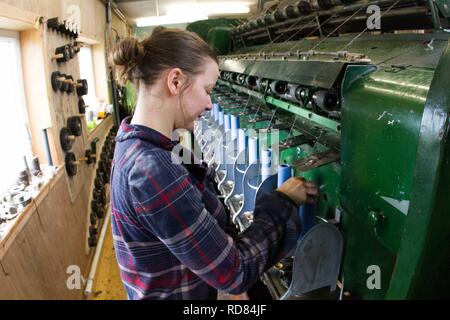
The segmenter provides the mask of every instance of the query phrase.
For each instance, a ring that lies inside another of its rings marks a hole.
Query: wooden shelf
[[[5,29],[10,30],[21,31],[31,29],[39,29],[39,16],[4,3],[0,3],[0,29]]]
[[[17,217],[17,218],[10,222],[4,237],[0,239],[0,261],[6,253],[18,235],[24,227],[34,213],[35,215],[36,209],[39,205],[47,196],[62,176],[63,176],[65,168],[61,165],[57,170],[55,174],[46,184],[42,186],[39,192]]]

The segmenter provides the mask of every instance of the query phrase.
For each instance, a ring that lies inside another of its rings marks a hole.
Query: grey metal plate
[[[324,287],[330,287],[330,291],[334,291],[337,283],[342,255],[343,239],[339,230],[334,226],[328,223],[318,223],[310,229],[298,244],[295,253],[292,274],[292,281],[286,293],[281,299],[290,299]]]
[[[343,62],[323,61],[292,61],[270,60],[263,61],[245,60],[236,60],[229,59],[221,61],[220,66],[221,70],[246,74],[256,76],[260,78],[266,78],[276,80],[281,80],[293,83],[330,89],[333,86],[345,65]]]

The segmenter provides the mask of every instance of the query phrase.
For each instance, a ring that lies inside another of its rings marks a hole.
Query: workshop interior
[[[114,251],[111,223],[109,184],[117,134],[122,120],[133,114],[138,94],[132,83],[122,83],[108,55],[121,40],[131,36],[144,40],[158,26],[183,29],[196,33],[218,54],[220,75],[211,95],[213,107],[198,119],[193,132],[181,131],[176,133],[182,146],[195,152],[214,173],[215,189],[237,233],[243,233],[253,223],[255,203],[266,193],[274,191],[292,176],[314,181],[320,193],[316,203],[300,205],[298,215],[303,227],[293,251],[266,271],[244,295],[218,294],[222,300],[405,300],[450,298],[450,143],[449,139],[450,97],[450,0],[226,0],[0,0],[0,91],[1,101],[0,155],[0,300],[127,300]]]

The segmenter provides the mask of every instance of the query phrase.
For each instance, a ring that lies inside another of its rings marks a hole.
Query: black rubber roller
[[[58,30],[59,28],[62,24],[58,17],[54,17],[56,18],[51,18],[47,20],[47,26],[49,29]]]
[[[106,214],[106,210],[105,210],[104,206],[100,206],[98,211],[96,212],[97,216],[98,219],[102,219],[104,218]]]
[[[271,90],[274,94],[281,95],[285,94],[287,92],[288,88],[287,82],[281,81],[272,81],[270,85]]]
[[[71,59],[70,56],[70,50],[68,46],[66,45],[56,48],[55,53],[54,57],[53,55],[53,60],[55,60],[59,63],[63,63],[68,61]]]
[[[94,226],[90,226],[89,229],[89,233],[90,237],[94,237],[98,235],[98,229]]]
[[[65,74],[62,74],[58,71],[53,71],[51,75],[51,81],[52,89],[55,91],[60,90],[61,92],[65,92],[69,90],[69,88],[71,85],[71,80],[69,80]]]
[[[86,110],[86,106],[84,101],[83,98],[80,97],[78,101],[78,105],[79,113],[81,114],[85,114]]]
[[[87,164],[92,164],[96,163],[96,157],[95,153],[94,153],[90,150],[89,149],[85,151],[85,157],[87,160],[86,159]]]
[[[90,216],[90,223],[93,227],[94,226],[98,223],[97,222],[98,219],[96,213],[91,213]]]
[[[78,96],[88,95],[88,84],[87,80],[83,79],[77,81],[77,92]]]
[[[76,137],[72,134],[69,128],[65,127],[61,129],[60,134],[60,140],[61,148],[65,151],[69,151],[72,147]]]
[[[96,247],[97,245],[97,237],[93,236],[88,238],[88,243],[89,247]]]
[[[273,14],[276,21],[281,22],[286,21],[288,18],[287,14],[285,10],[286,9],[278,8],[277,8],[275,12]]]
[[[67,122],[67,126],[69,129],[71,134],[78,137],[82,135],[82,128],[83,130],[81,118],[77,116],[72,117],[68,118]]]
[[[296,18],[300,16],[300,11],[298,6],[296,5],[298,4],[292,4],[287,6],[286,6],[284,10],[288,18],[291,19]]]
[[[332,91],[322,90],[318,90],[320,91],[315,92],[312,98],[316,106],[325,111],[334,111],[340,109],[340,101],[339,96],[336,92]]]
[[[74,92],[74,80],[72,76],[71,75],[67,75],[66,78],[68,82],[68,84],[66,92],[69,94]]]
[[[76,163],[76,158],[74,154],[70,152],[66,154],[65,159],[65,166],[67,174],[72,177],[73,175],[74,177],[77,173],[77,169],[78,165]]]

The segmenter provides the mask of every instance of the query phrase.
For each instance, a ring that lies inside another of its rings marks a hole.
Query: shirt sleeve
[[[265,270],[287,255],[296,243],[301,228],[298,216],[298,207],[277,192],[269,193],[260,198],[254,210],[254,222],[235,241],[223,231],[214,217],[206,210],[202,201],[202,194],[192,183],[188,171],[181,165],[172,164],[170,152],[146,154],[139,156],[129,174],[129,185],[134,208],[141,225],[161,240],[178,260],[212,287],[225,292],[236,294],[244,292],[256,282]]]

